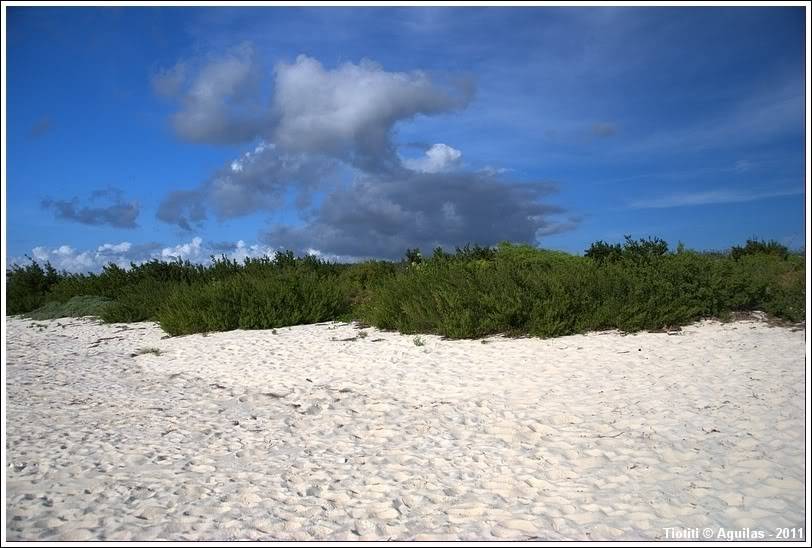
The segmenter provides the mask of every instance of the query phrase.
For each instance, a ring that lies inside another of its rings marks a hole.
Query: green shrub
[[[383,261],[368,261],[349,265],[339,273],[339,282],[343,292],[347,297],[353,309],[365,303],[380,284],[386,279],[394,275],[399,268],[399,264]]]
[[[237,329],[266,329],[331,320],[349,311],[350,303],[336,276],[324,276],[312,271],[281,271],[253,279],[245,275],[238,275],[225,280],[176,287],[160,308],[157,318],[162,328],[168,333],[176,335],[210,331],[223,331]]]
[[[158,319],[158,311],[175,288],[184,285],[179,283],[167,282],[162,283],[151,279],[144,279],[134,283],[130,286],[122,287],[113,303],[104,309],[101,315],[102,320],[109,323],[124,323],[146,321],[153,321]]]
[[[434,333],[454,338],[479,337],[494,333],[525,333],[546,337],[610,328],[632,331],[684,324],[704,317],[721,316],[727,311],[762,309],[773,315],[795,321],[802,319],[804,311],[804,267],[802,259],[785,261],[774,255],[757,255],[736,261],[722,254],[701,254],[681,248],[679,253],[668,254],[666,243],[658,239],[634,241],[627,237],[625,246],[613,257],[619,246],[595,245],[596,249],[614,249],[596,256],[582,257],[503,243],[491,260],[453,261],[438,252],[418,269],[405,269],[386,279],[357,312],[363,321],[384,329],[395,329],[405,333]]]
[[[623,260],[629,260],[637,262],[648,261],[664,255],[668,252],[668,243],[658,237],[635,240],[629,235],[625,235],[623,247],[619,244],[608,244],[602,241],[594,242],[585,253],[585,256],[600,264],[607,262],[615,262]]]
[[[622,257],[622,248],[620,244],[609,244],[600,240],[591,244],[590,248],[585,251],[585,256],[599,263],[608,262],[614,262],[620,260]]]
[[[734,311],[760,310],[792,322],[803,320],[805,312],[805,259],[772,242],[750,242],[729,252],[696,252],[679,245],[676,253],[668,253],[668,244],[659,238],[634,240],[627,236],[623,245],[595,242],[583,257],[506,242],[494,247],[466,246],[449,253],[439,248],[427,259],[416,250],[407,251],[409,262],[370,261],[345,265],[329,263],[313,256],[296,257],[291,251],[239,262],[222,257],[205,266],[182,261],[152,261],[126,269],[110,264],[97,274],[66,274],[46,264],[14,265],[7,272],[7,297],[9,314],[32,312],[43,318],[93,314],[108,322],[158,321],[172,335],[236,329],[270,329],[304,323],[356,319],[380,328],[409,333],[433,333],[455,338],[481,337],[496,333],[525,334],[547,337],[610,328],[633,331],[687,323],[703,317],[721,317]]]
[[[6,274],[6,312],[10,315],[19,314],[32,311],[46,303],[48,290],[67,274],[57,272],[47,261],[43,268],[36,261],[32,261],[28,266],[12,265]]]
[[[744,247],[734,246],[731,248],[730,255],[734,260],[738,260],[743,257],[749,255],[757,255],[761,254],[768,255],[773,255],[783,259],[787,259],[789,255],[789,251],[787,247],[776,241],[772,240],[766,242],[753,239],[748,239]]]

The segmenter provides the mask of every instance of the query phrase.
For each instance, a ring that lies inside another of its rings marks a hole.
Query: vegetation
[[[273,258],[247,259],[242,263],[222,257],[205,266],[179,261],[167,262],[153,261],[125,269],[110,264],[97,274],[68,274],[34,262],[26,266],[13,265],[7,273],[7,313],[28,315],[37,319],[94,314],[107,322],[157,321],[171,335],[238,329],[270,329],[305,323],[355,319],[372,326],[413,334],[432,333],[454,338],[483,337],[494,333],[521,334],[548,337],[601,329],[633,331],[685,324],[703,317],[726,317],[737,311],[760,310],[793,323],[803,320],[805,312],[805,258],[777,243],[752,240],[723,254],[688,251],[681,243],[673,253],[661,238],[635,240],[627,236],[622,244],[596,242],[580,256],[523,245],[502,244],[496,247],[467,246],[450,253],[438,248],[428,257],[411,248],[401,262],[371,261],[355,264],[333,264],[311,256],[297,257],[291,252],[277,253]]]
[[[12,265],[7,274],[7,287],[6,291],[7,313],[13,315],[32,311],[44,304],[51,288],[65,276],[57,272],[50,264],[46,263],[44,268],[34,261],[26,266]]]
[[[785,259],[789,256],[789,251],[787,247],[773,240],[766,242],[753,239],[748,239],[744,247],[740,247],[736,246],[732,247],[730,254],[734,260],[739,260],[741,257],[749,255],[773,255]]]
[[[131,354],[131,357],[135,357],[146,354],[152,354],[160,357],[161,353],[160,349],[153,347],[144,347],[146,348],[141,348]]]
[[[35,320],[42,320],[62,318],[67,317],[102,316],[107,308],[113,304],[113,300],[95,296],[80,295],[72,297],[67,301],[63,303],[55,301],[50,301],[33,311],[24,314],[24,316]]]

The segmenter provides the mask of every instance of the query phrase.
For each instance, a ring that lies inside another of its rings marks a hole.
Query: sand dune
[[[155,324],[101,325],[89,320],[67,319],[45,322],[7,319],[7,540],[219,540],[396,539],[401,540],[666,539],[665,528],[773,529],[804,526],[804,332],[751,321],[728,324],[701,322],[676,333],[597,333],[546,340],[490,338],[483,341],[448,341],[428,335],[418,347],[411,336],[389,333],[343,324],[308,325],[269,331],[246,331],[167,338]],[[160,354],[135,353],[144,348],[159,348]]]

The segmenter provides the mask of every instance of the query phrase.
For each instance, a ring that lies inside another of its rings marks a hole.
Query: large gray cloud
[[[219,220],[243,216],[259,211],[271,211],[284,207],[287,190],[294,187],[297,194],[296,206],[303,207],[308,204],[312,192],[324,184],[336,168],[336,161],[327,158],[296,153],[280,152],[277,147],[263,142],[237,159],[222,167],[196,189],[172,192],[160,204],[157,216],[162,221],[175,224],[189,231],[199,225],[208,217],[207,211],[211,210]]]
[[[272,144],[262,141],[257,148],[219,170],[195,189],[174,191],[168,194],[159,207],[157,218],[190,231],[207,218],[207,211],[213,211],[220,220],[282,207],[287,189],[295,188],[298,207],[306,205],[313,190],[320,188],[341,161],[369,173],[392,173],[405,171],[391,139],[391,132],[397,122],[422,114],[427,115],[450,111],[464,106],[471,96],[472,88],[465,82],[443,87],[433,83],[424,72],[387,72],[379,65],[366,60],[358,64],[346,63],[332,70],[326,69],[314,59],[300,55],[294,63],[276,65],[274,98],[268,112],[256,112],[250,120],[234,116],[226,107],[245,80],[256,78],[256,68],[251,49],[242,49],[224,59],[219,59],[203,67],[183,99],[186,107],[174,115],[173,122],[180,136],[189,140],[210,142],[247,139],[263,134],[272,139]],[[188,71],[184,63],[154,75],[153,84],[157,92],[165,95],[177,92]],[[428,169],[444,169],[439,163],[442,158],[429,159]],[[446,147],[458,156],[444,161],[450,166],[459,156],[459,151]]]
[[[137,202],[125,200],[122,192],[118,189],[110,188],[92,192],[88,205],[81,205],[77,197],[70,200],[60,200],[46,199],[41,202],[42,207],[53,211],[56,218],[90,225],[107,225],[117,228],[125,228],[132,229],[138,226],[136,221],[141,209]],[[106,201],[110,205],[99,205],[98,201]]]
[[[335,191],[326,197],[321,208],[312,215],[302,227],[275,226],[262,237],[266,243],[302,252],[312,249],[341,256],[397,258],[405,249],[416,246],[426,251],[438,246],[449,249],[469,243],[492,245],[502,241],[533,242],[541,235],[555,233],[558,225],[550,216],[564,212],[561,208],[541,203],[541,198],[555,191],[555,185],[548,183],[525,183],[505,181],[481,172],[431,173],[406,172],[400,176],[382,177],[364,176],[349,186]]]
[[[200,143],[223,144],[246,142],[257,136],[267,125],[268,108],[264,106],[261,90],[262,73],[252,48],[246,44],[222,57],[210,60],[193,75],[189,63],[181,62],[169,69],[161,70],[152,76],[152,85],[155,92],[166,97],[174,97],[180,101],[181,109],[171,117],[171,125],[178,136],[187,141]]]
[[[542,236],[573,228],[575,221],[561,222],[553,220],[562,209],[541,203],[541,198],[555,189],[551,184],[510,182],[496,172],[462,169],[462,151],[442,143],[424,147],[424,157],[401,159],[391,136],[397,123],[422,115],[428,116],[451,112],[466,106],[474,93],[469,81],[441,85],[422,72],[387,72],[379,65],[367,60],[328,69],[312,58],[300,56],[293,62],[276,65],[272,100],[267,111],[259,112],[242,135],[260,139],[258,147],[224,166],[194,189],[171,192],[160,206],[157,218],[190,230],[213,213],[219,220],[288,207],[287,198],[292,190],[298,197],[295,206],[306,223],[299,226],[273,226],[262,238],[266,243],[301,251],[315,250],[326,256],[357,257],[397,257],[406,247],[450,248],[470,242],[488,245],[504,241],[534,242]],[[250,61],[230,63],[228,71],[219,64],[206,66],[195,78],[195,86],[206,89],[205,80],[214,78],[213,88],[222,90],[223,75],[250,75]],[[180,135],[221,135],[183,110],[175,116],[185,117],[196,129]],[[188,71],[178,67],[162,74],[158,88],[173,91],[177,79]],[[316,191],[328,191],[319,209],[311,209],[309,198]],[[221,112],[213,104],[229,100],[229,93],[212,93],[216,99],[202,112]],[[349,174],[341,185],[336,175]]]

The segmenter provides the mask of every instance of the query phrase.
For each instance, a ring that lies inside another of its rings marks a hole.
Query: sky
[[[342,261],[402,257],[406,249],[518,242],[580,254],[594,241],[654,236],[695,249],[724,249],[750,238],[775,239],[794,249],[805,247],[804,10],[799,7],[725,7],[311,8],[7,7],[7,152],[7,261],[22,263],[30,257],[70,271],[98,271],[105,263],[179,258],[202,262],[217,254],[240,259],[286,249]]]

